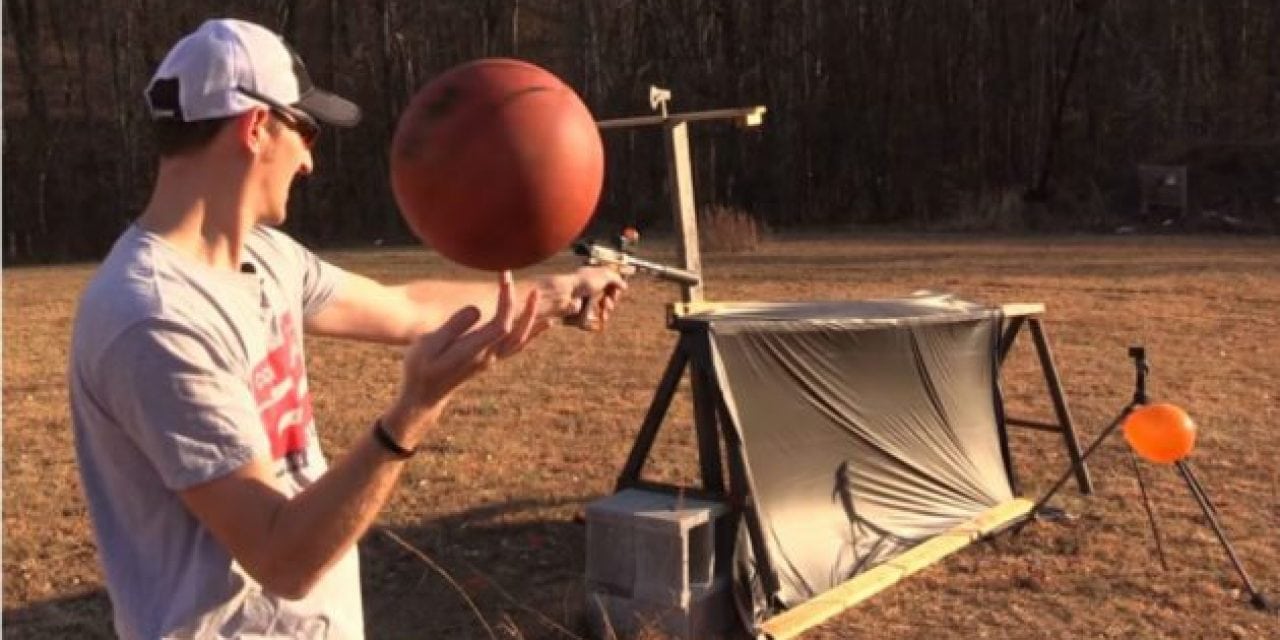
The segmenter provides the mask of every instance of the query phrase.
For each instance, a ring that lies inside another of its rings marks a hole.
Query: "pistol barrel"
[[[572,248],[577,255],[585,257],[594,262],[602,264],[609,264],[622,268],[630,268],[647,273],[658,278],[684,285],[695,286],[701,283],[701,278],[698,273],[637,258],[625,252],[597,244],[578,243]]]
[[[639,270],[659,278],[685,285],[695,286],[701,283],[700,274],[687,270],[656,263],[626,255],[625,263],[633,266]]]

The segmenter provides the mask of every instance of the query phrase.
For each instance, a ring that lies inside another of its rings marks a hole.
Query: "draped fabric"
[[[685,318],[681,322],[707,325],[712,360],[731,426],[737,433],[768,562],[763,565],[744,528],[740,528],[735,561],[740,607],[757,623],[773,609],[793,607],[937,534],[1013,497],[1002,454],[997,406],[996,348],[1001,320],[1000,311],[937,294],[909,298],[857,302],[736,305]],[[766,594],[758,572],[769,566],[776,576],[777,592]]]

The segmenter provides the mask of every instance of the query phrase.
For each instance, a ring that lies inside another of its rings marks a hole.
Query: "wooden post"
[[[678,121],[666,124],[666,147],[668,155],[668,185],[670,190],[674,227],[679,235],[678,257],[681,268],[695,273],[701,273],[701,265],[697,226],[695,198],[689,144],[687,122]],[[682,285],[682,302],[699,302],[703,300],[703,284]]]
[[[676,345],[629,455],[623,471],[617,481],[615,489],[619,491],[636,485],[640,480],[641,473],[665,416],[689,361],[684,341],[680,340]]]
[[[597,121],[600,130],[628,128],[640,126],[663,125],[668,161],[668,182],[671,198],[674,227],[678,235],[678,257],[682,269],[701,274],[701,262],[696,217],[697,213],[688,130],[688,122],[715,120],[731,120],[741,127],[756,127],[762,124],[765,107],[759,106],[678,113],[668,113],[668,103],[671,98],[671,91],[650,86],[649,104],[659,114]],[[682,285],[682,303],[702,302],[704,298],[703,282],[692,285]]]

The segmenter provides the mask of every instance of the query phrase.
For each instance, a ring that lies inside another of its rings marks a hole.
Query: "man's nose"
[[[308,176],[313,172],[314,164],[314,160],[312,154],[312,150],[307,149],[298,171],[299,175]]]

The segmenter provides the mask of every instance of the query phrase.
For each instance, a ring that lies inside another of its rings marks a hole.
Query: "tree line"
[[[318,172],[296,186],[288,229],[317,246],[410,241],[388,187],[388,147],[398,116],[418,87],[445,70],[466,60],[494,56],[520,57],[550,69],[576,89],[598,119],[647,114],[650,85],[669,88],[674,111],[766,105],[765,126],[755,131],[705,123],[691,128],[698,201],[736,207],[774,228],[889,226],[914,229],[1087,230],[1136,223],[1139,163],[1187,165],[1194,212],[1212,211],[1260,231],[1280,229],[1280,3],[1258,0],[498,0],[233,0],[219,6],[220,15],[255,20],[283,34],[299,51],[316,83],[356,100],[366,113],[357,129],[326,131],[315,151]],[[156,163],[141,91],[170,45],[212,14],[208,4],[191,0],[8,0],[4,3],[3,256],[10,263],[97,259],[145,203]],[[607,178],[596,225],[662,229],[670,226],[663,143],[654,129],[605,132]]]

